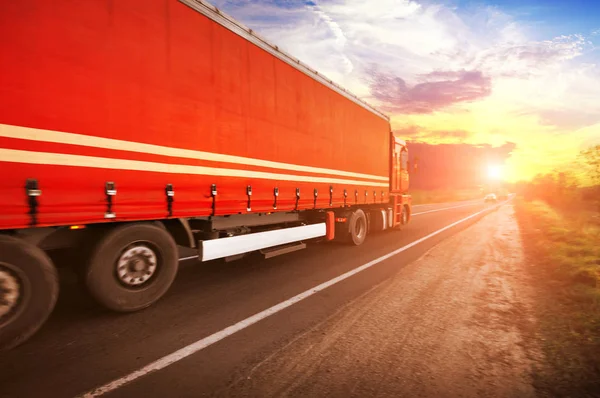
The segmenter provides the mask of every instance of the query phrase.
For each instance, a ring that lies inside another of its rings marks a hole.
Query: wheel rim
[[[405,225],[407,224],[408,216],[406,209],[404,212],[403,210],[402,217],[402,224]]]
[[[154,248],[145,242],[143,243],[138,242],[127,247],[123,250],[116,263],[116,272],[118,280],[127,287],[134,288],[141,287],[150,282],[157,272],[159,264],[159,259]]]
[[[358,218],[356,221],[354,229],[354,233],[357,239],[362,239],[364,234],[365,234],[366,228],[365,220],[362,218]]]
[[[25,284],[21,276],[14,267],[9,266],[8,264],[0,263],[0,325],[5,324],[16,316],[23,304],[24,292],[24,286]]]

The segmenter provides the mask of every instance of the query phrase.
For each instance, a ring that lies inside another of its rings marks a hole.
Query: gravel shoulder
[[[223,396],[318,396],[461,397],[535,397],[532,377],[533,369],[543,360],[534,338],[536,320],[533,314],[533,291],[528,283],[521,239],[513,208],[509,203],[477,223],[442,242],[418,260],[398,271],[396,275],[346,305],[325,321],[300,335],[284,347],[268,356],[216,395]]]

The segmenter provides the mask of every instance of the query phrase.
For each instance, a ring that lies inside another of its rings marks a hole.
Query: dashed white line
[[[411,243],[330,280],[303,292],[287,300],[273,306],[209,336],[201,339],[191,344],[161,358],[133,372],[79,396],[88,398],[101,396],[115,390],[144,376],[165,368],[214,344],[244,329],[324,290],[336,284],[378,264],[458,225],[498,206],[498,205],[480,211],[453,223]]]
[[[460,203],[464,204],[471,203],[476,203],[479,201],[477,200],[472,200],[468,201],[451,202],[433,203],[429,203],[413,205],[412,207],[428,207],[444,205]]]
[[[415,216],[423,214],[431,213],[436,212],[463,207],[476,205],[478,203],[468,203],[470,204],[466,204],[457,206],[449,207],[438,209],[421,212],[416,213],[412,213],[411,216]]]

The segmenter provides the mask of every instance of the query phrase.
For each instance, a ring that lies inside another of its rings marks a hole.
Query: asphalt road
[[[216,263],[200,264],[193,260],[182,261],[179,274],[169,293],[156,305],[138,313],[123,315],[103,311],[88,299],[76,283],[74,275],[66,271],[61,275],[62,289],[55,312],[45,326],[32,340],[0,357],[0,397],[71,397],[89,393],[111,397],[192,397],[237,394],[227,391],[227,386],[248,374],[257,363],[276,353],[296,338],[375,286],[392,277],[439,242],[474,223],[496,207],[479,201],[414,206],[412,222],[403,230],[370,235],[362,247],[352,247],[329,243],[311,245],[305,250],[267,260],[251,257],[230,264]],[[355,274],[328,286],[321,285],[354,270]],[[259,313],[263,319],[252,324],[247,318]],[[396,251],[396,255],[383,259],[379,258]],[[282,303],[285,307],[264,311]],[[294,303],[288,300],[303,293]],[[244,395],[253,395],[252,391],[245,391]],[[355,270],[366,265],[361,272]]]

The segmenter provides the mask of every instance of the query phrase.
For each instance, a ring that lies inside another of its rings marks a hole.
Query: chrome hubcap
[[[19,301],[21,294],[21,288],[18,277],[9,270],[0,265],[0,319],[6,315],[14,311]]]
[[[154,251],[147,246],[140,244],[139,245],[131,246],[124,250],[117,262],[117,276],[121,282],[128,286],[140,286],[149,280],[155,273],[157,269],[157,257]]]

